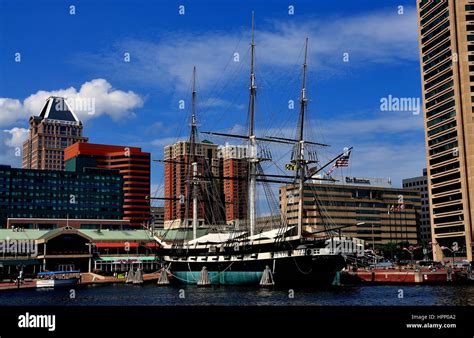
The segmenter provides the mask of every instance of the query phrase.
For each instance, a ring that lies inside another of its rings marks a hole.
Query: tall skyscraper
[[[219,147],[218,155],[221,160],[220,164],[223,178],[223,190],[225,205],[226,223],[236,226],[245,225],[245,220],[247,219],[248,193],[248,173],[247,148],[246,146],[227,145]]]
[[[135,227],[140,227],[144,224],[148,223],[150,219],[150,203],[147,199],[150,195],[150,153],[142,152],[141,148],[124,146],[108,145],[85,143],[76,143],[64,150],[64,155],[67,171],[82,171],[84,168],[93,167],[118,170],[123,179],[123,219],[130,220],[130,226]]]
[[[403,179],[403,188],[405,189],[416,190],[420,191],[421,199],[421,208],[419,211],[419,239],[421,243],[425,246],[429,246],[432,241],[431,232],[430,213],[428,193],[428,189],[427,172],[426,167],[423,171],[423,175],[421,176]]]
[[[63,150],[67,147],[77,142],[88,142],[87,138],[82,136],[83,127],[82,123],[70,108],[65,99],[61,97],[55,97],[51,96],[47,100],[39,116],[32,116],[29,120],[29,134],[28,138],[23,144],[23,156],[22,167],[26,169],[55,170],[65,170]]]
[[[165,217],[164,228],[191,227],[193,217],[191,187],[192,171],[190,151],[190,142],[186,141],[180,141],[172,145],[168,145],[164,149],[165,203]],[[221,190],[217,185],[218,179],[206,184],[199,184],[198,222],[199,226],[216,222],[222,221],[223,213]],[[197,173],[199,177],[213,175],[217,177],[219,174],[219,160],[217,154],[218,146],[208,141],[195,142],[195,154],[194,158],[197,164]]]
[[[434,259],[441,260],[452,255],[452,250],[456,251],[456,256],[472,260],[472,235],[474,224],[474,93],[474,0],[450,0],[436,1],[422,0],[417,2],[418,8],[420,55],[425,127],[426,135],[425,140],[426,148],[430,205]]]

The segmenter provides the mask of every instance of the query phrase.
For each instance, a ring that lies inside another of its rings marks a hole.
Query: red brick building
[[[166,146],[164,150],[165,199],[165,219],[164,224],[165,228],[173,228],[192,225],[193,213],[191,199],[191,187],[188,181],[193,175],[189,173],[190,165],[189,161],[190,155],[190,143],[186,141],[180,141],[174,144]],[[219,173],[219,161],[217,157],[218,146],[208,141],[203,141],[195,144],[195,160],[198,165],[198,176],[203,177],[205,170],[210,170],[216,177]],[[201,226],[208,222],[211,217],[212,211],[211,207],[206,207],[206,198],[202,198],[207,195],[207,198],[220,198],[220,192],[209,194],[200,193],[198,212],[198,223]],[[216,208],[218,203],[213,203]]]
[[[142,152],[141,148],[135,147],[108,145],[85,143],[76,143],[64,150],[64,158],[66,162],[66,170],[81,171],[83,167],[94,167],[110,169],[118,169],[123,178],[123,186],[124,198],[123,211],[125,220],[130,220],[130,226],[135,227],[141,227],[143,223],[148,222],[150,217],[150,205],[147,197],[150,196],[150,153]]]
[[[196,143],[194,160],[197,164],[198,178],[212,175],[219,179],[208,181],[198,186],[198,226],[205,226],[225,223],[238,226],[247,220],[248,191],[247,193],[248,163],[246,157],[247,148],[243,146],[224,145],[220,147],[207,141]],[[191,186],[188,182],[193,175],[189,173],[190,167],[189,160],[190,156],[189,141],[181,141],[172,145],[166,146],[164,150],[165,199],[165,219],[164,228],[188,227],[192,226],[193,210],[192,212]]]
[[[234,179],[224,179],[223,191],[225,202],[226,224],[240,225],[247,219],[248,205],[248,162],[245,158],[247,157],[247,147],[243,146],[226,145],[219,148],[219,156],[221,160],[222,171],[224,177],[231,177]]]

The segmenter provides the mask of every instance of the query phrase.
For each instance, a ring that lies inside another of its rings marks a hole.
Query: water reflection
[[[329,306],[333,305],[348,306],[371,305],[389,306],[430,305],[474,305],[474,286],[431,286],[427,285],[373,286],[346,286],[315,289],[303,288],[288,289],[278,288],[265,288],[218,286],[201,288],[194,286],[185,286],[181,287],[167,286],[158,287],[154,284],[146,284],[142,286],[126,285],[92,286],[76,288],[75,299],[71,299],[69,289],[56,290],[50,289],[13,290],[0,293],[0,306],[13,305],[19,306],[52,305],[62,306],[75,305],[83,306],[106,305],[126,306],[131,305],[257,305],[274,305],[278,306],[299,305],[316,305]]]

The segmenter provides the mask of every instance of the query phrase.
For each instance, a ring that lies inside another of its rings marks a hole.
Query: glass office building
[[[86,168],[81,172],[53,171],[12,168],[8,166],[0,166],[0,227],[6,227],[7,218],[35,218],[58,219],[101,219],[120,220],[123,216],[123,179],[117,170]]]

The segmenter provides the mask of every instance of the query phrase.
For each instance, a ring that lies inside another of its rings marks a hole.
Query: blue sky
[[[39,114],[44,98],[51,94],[66,95],[70,100],[94,98],[96,106],[92,116],[84,111],[75,112],[84,120],[84,133],[92,142],[138,146],[151,153],[154,159],[162,158],[162,146],[187,136],[189,116],[192,66],[196,64],[198,77],[198,118],[201,130],[245,131],[248,96],[248,69],[251,10],[256,14],[257,129],[262,135],[294,136],[298,110],[288,108],[288,100],[298,100],[304,39],[309,36],[309,74],[307,94],[310,98],[307,137],[333,145],[319,154],[322,160],[340,152],[344,146],[354,146],[351,166],[341,174],[391,178],[396,186],[401,186],[401,178],[420,175],[425,162],[422,114],[415,115],[410,111],[380,111],[381,100],[387,97],[420,99],[421,95],[416,16],[414,1],[343,0],[339,1],[258,1],[83,1],[44,1],[0,0],[0,163],[20,166],[20,158],[15,150],[24,138],[29,116]],[[152,181],[154,189],[162,183],[162,168],[153,163]],[[288,150],[274,151],[274,157],[283,156]],[[184,5],[185,15],[179,15],[179,5]],[[185,100],[185,109],[179,109],[179,100]],[[294,6],[294,14],[289,16],[288,5]],[[75,15],[71,15],[70,5],[75,5]],[[16,53],[20,53],[21,62],[15,62]],[[239,54],[239,62],[234,61],[234,52]],[[125,53],[129,53],[130,62],[125,62]],[[212,139],[220,142],[233,141]]]

